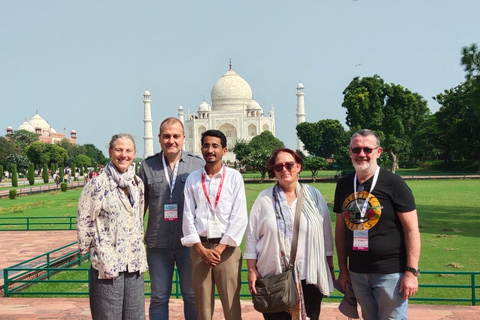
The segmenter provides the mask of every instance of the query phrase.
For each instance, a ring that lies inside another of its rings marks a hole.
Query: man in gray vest
[[[180,283],[180,288],[184,303],[184,315],[186,320],[197,320],[191,277],[192,273],[192,265],[189,248],[182,246],[180,240],[183,236],[182,229],[184,198],[184,188],[187,177],[191,172],[203,167],[205,162],[198,156],[182,151],[185,139],[183,123],[177,118],[167,118],[160,125],[159,141],[162,151],[144,160],[139,169],[139,174],[145,185],[145,210],[149,209],[149,215],[145,239],[147,247],[147,254],[151,283],[151,300],[149,310],[149,316],[151,320],[165,320],[169,318],[169,302],[172,286],[172,279],[175,265],[177,266]]]

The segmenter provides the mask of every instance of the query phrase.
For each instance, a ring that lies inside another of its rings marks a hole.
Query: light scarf
[[[296,189],[297,195],[303,190],[304,199],[301,211],[307,221],[306,244],[306,248],[305,263],[307,264],[306,273],[306,283],[316,285],[320,292],[326,296],[330,294],[330,288],[333,284],[325,257],[323,226],[323,220],[319,205],[317,205],[316,200],[317,195],[313,193],[313,187],[304,184],[303,187],[298,183]],[[277,184],[273,189],[274,203],[281,250],[284,258],[284,264],[288,265],[293,234],[293,222],[283,189]],[[298,286],[301,299],[299,304],[290,310],[293,319],[306,319],[306,312],[303,299],[303,294],[299,274],[299,270],[296,270],[297,286]]]
[[[133,206],[138,197],[138,190],[136,186],[135,176],[135,172],[133,166],[129,166],[127,172],[123,173],[118,172],[118,171],[114,164],[110,161],[105,168],[106,174],[110,177],[111,183],[111,188],[112,190],[117,187],[124,188],[128,189],[130,204]]]

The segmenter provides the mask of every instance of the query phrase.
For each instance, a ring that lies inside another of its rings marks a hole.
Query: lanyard
[[[174,167],[172,181],[170,181],[170,176],[168,172],[168,170],[165,159],[165,155],[163,153],[162,160],[165,176],[168,184],[170,188],[170,204],[172,201],[173,191],[176,183],[176,179],[178,171],[178,167],[179,165],[180,159],[177,160]]]
[[[220,182],[220,183],[216,196],[215,200],[215,204],[216,205],[212,206],[209,195],[208,194],[205,183],[205,171],[202,175],[202,186],[204,194],[211,208],[213,213],[214,213],[219,201],[223,185],[226,173],[225,165],[224,167],[223,165],[222,172],[222,176]]]
[[[355,172],[354,183],[354,189],[355,203],[357,204],[357,208],[360,210],[360,214],[362,218],[365,216],[366,210],[368,206],[370,196],[377,182],[380,170],[380,166],[377,166],[369,193],[363,204],[362,209],[358,208],[357,197],[357,175]]]

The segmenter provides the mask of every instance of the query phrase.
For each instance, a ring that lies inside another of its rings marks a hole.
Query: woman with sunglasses
[[[250,292],[256,293],[255,285],[256,279],[269,277],[286,271],[289,262],[293,231],[293,225],[298,195],[302,191],[304,198],[300,221],[297,253],[295,263],[295,273],[300,295],[299,304],[291,309],[278,313],[264,313],[263,317],[267,320],[271,319],[280,320],[286,319],[303,320],[307,317],[313,320],[319,319],[322,298],[333,292],[334,269],[333,265],[334,243],[329,210],[323,197],[317,189],[308,185],[301,185],[298,180],[302,167],[303,160],[294,150],[284,148],[274,150],[267,164],[269,177],[277,179],[277,184],[261,192],[253,205],[249,218],[249,223],[246,234],[245,251],[244,257],[247,261],[248,271],[248,283]]]

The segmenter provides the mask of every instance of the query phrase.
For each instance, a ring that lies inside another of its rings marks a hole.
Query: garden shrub
[[[61,190],[62,192],[66,192],[68,187],[67,183],[65,182],[63,182],[59,185],[61,186]]]
[[[16,189],[12,189],[10,190],[9,191],[9,198],[13,200],[14,199],[15,199],[17,195],[17,191]]]

